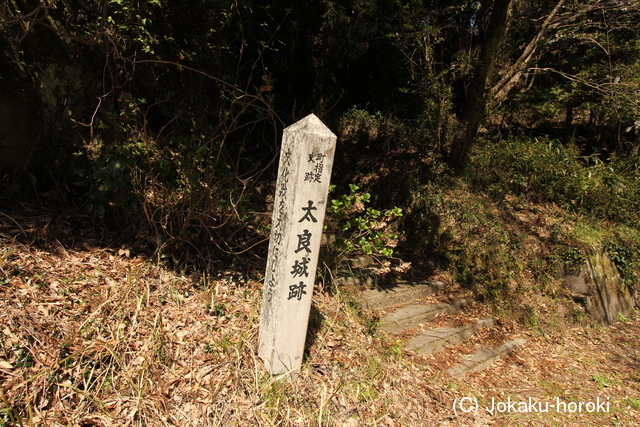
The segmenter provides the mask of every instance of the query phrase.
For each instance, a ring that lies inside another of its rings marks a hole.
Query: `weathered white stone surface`
[[[312,113],[284,130],[276,188],[269,251],[265,276],[260,323],[258,354],[271,374],[296,373],[300,368],[302,361],[324,219],[327,203],[329,185],[337,137]]]

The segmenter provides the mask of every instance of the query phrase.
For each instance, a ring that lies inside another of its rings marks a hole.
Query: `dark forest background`
[[[2,203],[14,210],[73,212],[77,222],[97,224],[124,239],[135,241],[137,250],[155,252],[178,263],[233,258],[248,251],[265,251],[268,222],[262,213],[277,171],[278,147],[283,128],[313,112],[339,136],[333,179],[337,194],[349,193],[350,183],[371,194],[371,205],[380,209],[398,206],[405,210],[401,225],[406,237],[401,241],[413,256],[431,260],[450,257],[437,213],[439,195],[459,181],[499,202],[513,194],[535,203],[552,203],[586,218],[637,227],[640,216],[640,4],[631,0],[548,1],[542,0],[454,1],[383,0],[303,1],[155,0],[5,0],[0,6],[0,103],[10,130],[1,134]]]

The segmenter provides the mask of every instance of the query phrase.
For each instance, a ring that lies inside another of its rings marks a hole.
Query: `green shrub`
[[[523,194],[534,202],[547,201],[553,202],[568,210],[585,214],[595,219],[616,221],[631,225],[640,222],[640,170],[637,163],[614,156],[605,162],[596,155],[582,156],[576,146],[570,145],[566,146],[558,141],[541,138],[528,139],[520,138],[513,138],[493,144],[486,144],[478,147],[472,157],[468,175],[472,182],[479,187],[488,190],[494,197],[502,197],[508,193]]]
[[[622,226],[617,229],[612,237],[608,238],[604,243],[604,251],[614,263],[624,282],[634,290],[640,282],[640,232],[636,230]]]
[[[397,258],[393,258],[394,250],[402,236],[396,229],[395,220],[403,215],[403,210],[397,207],[391,209],[379,210],[367,205],[371,203],[371,194],[360,191],[358,185],[350,184],[350,193],[341,195],[331,201],[327,211],[327,223],[331,228],[330,233],[335,233],[335,240],[332,244],[325,246],[322,255],[324,268],[333,270],[339,267],[347,255],[371,255],[377,262],[379,275],[388,274],[392,269],[401,274],[406,272],[410,267],[411,263],[407,263]]]
[[[350,184],[350,194],[344,194],[332,200],[328,210],[329,217],[336,222],[339,235],[335,243],[336,247],[343,251],[350,253],[361,253],[367,255],[377,255],[385,257],[393,257],[393,250],[397,244],[400,236],[392,231],[391,224],[396,218],[403,216],[402,209],[396,207],[382,211],[366,206],[371,200],[371,194],[360,192],[360,188],[354,184]]]
[[[361,155],[362,148],[387,153],[393,148],[397,148],[409,146],[416,141],[415,129],[405,123],[392,115],[383,115],[380,111],[372,113],[356,107],[353,107],[341,115],[339,125],[340,142],[344,149],[347,146],[353,149],[357,149],[357,155]]]

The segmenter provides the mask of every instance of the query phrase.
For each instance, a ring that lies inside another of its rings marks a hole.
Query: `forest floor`
[[[400,342],[376,330],[373,315],[360,307],[354,290],[315,288],[303,371],[292,381],[269,376],[256,355],[261,295],[260,274],[220,269],[214,276],[176,272],[121,248],[113,249],[86,244],[69,248],[54,238],[22,243],[12,235],[30,231],[18,229],[9,221],[2,221],[6,225],[0,240],[0,426],[250,426],[632,426],[640,420],[640,317],[637,312],[609,327],[544,323],[545,307],[539,307],[540,323],[527,326],[500,316],[497,329],[478,334],[483,342],[499,341],[504,336],[528,339],[522,347],[485,370],[457,380],[444,374],[454,362],[449,351],[419,358],[405,352]],[[473,340],[456,346],[455,351],[472,353]],[[476,305],[470,309],[490,314],[487,307]]]

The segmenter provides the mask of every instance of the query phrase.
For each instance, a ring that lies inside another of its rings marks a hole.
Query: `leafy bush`
[[[382,211],[366,206],[371,200],[371,194],[359,192],[360,188],[354,184],[350,184],[350,194],[344,194],[332,200],[328,210],[329,217],[337,222],[340,235],[335,242],[337,247],[349,253],[362,253],[368,255],[376,254],[385,257],[393,257],[393,249],[398,244],[399,235],[392,232],[390,224],[397,218],[402,216],[402,209],[395,207],[391,209]]]
[[[623,280],[632,290],[636,290],[640,283],[640,232],[634,229],[619,226],[613,236],[607,239],[604,243],[604,251],[614,263]]]
[[[543,138],[527,139],[512,138],[495,144],[487,144],[478,148],[472,157],[469,177],[473,183],[487,190],[494,196],[500,198],[508,193],[523,194],[533,201],[551,201],[568,210],[586,214],[596,219],[617,221],[631,225],[637,224],[640,219],[640,169],[637,163],[624,159],[613,157],[606,162],[600,159],[598,155],[582,156],[577,147],[572,145],[566,146],[557,141]]]
[[[328,251],[325,255],[330,265],[334,268],[338,266],[347,254],[361,254],[373,256],[381,266],[377,274],[385,274],[391,271],[391,258],[401,236],[394,228],[394,220],[403,215],[403,210],[397,207],[381,211],[366,205],[371,202],[371,195],[360,191],[359,186],[350,183],[350,193],[341,195],[337,198],[332,200],[327,211],[327,223],[333,225],[331,232],[335,232],[336,236],[335,242],[327,247]],[[396,272],[405,273],[410,267],[410,263],[405,263],[400,260],[399,264],[393,267]],[[331,190],[336,189],[333,185]]]
[[[357,150],[357,155],[361,155],[361,151],[364,147],[368,150],[375,150],[387,153],[393,148],[397,148],[410,145],[415,142],[416,136],[413,128],[392,115],[383,115],[380,111],[372,113],[356,107],[352,107],[340,116],[339,129],[341,144]]]

